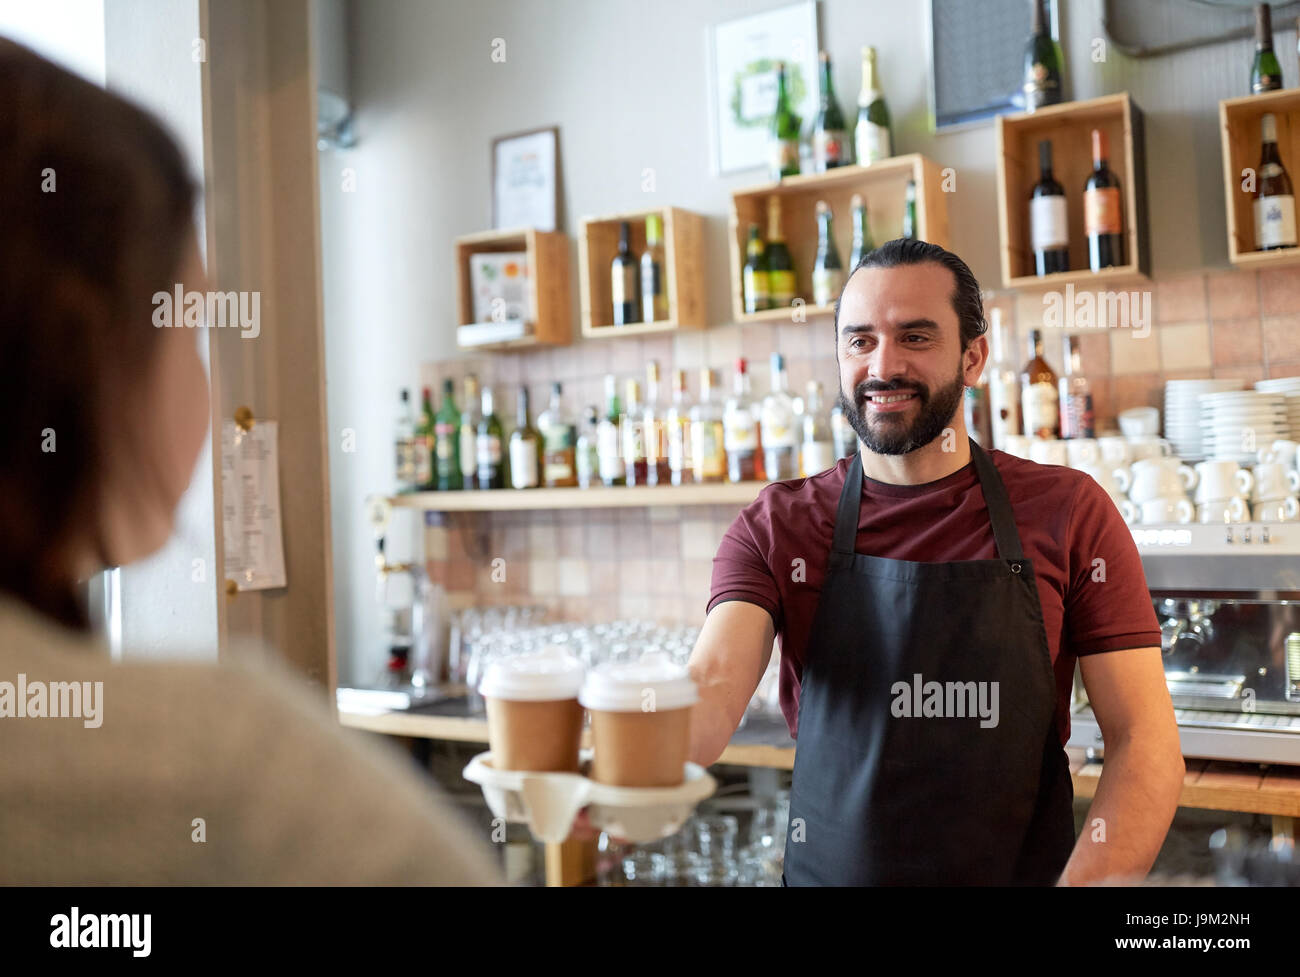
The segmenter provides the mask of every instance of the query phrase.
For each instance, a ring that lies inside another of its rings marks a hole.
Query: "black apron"
[[[1056,725],[1057,691],[1032,566],[1024,556],[1005,488],[989,456],[971,440],[971,453],[993,529],[998,559],[923,564],[855,553],[863,481],[861,455],[855,455],[841,493],[827,572],[803,667],[783,885],[1051,885],[1058,880],[1074,845],[1071,777]]]

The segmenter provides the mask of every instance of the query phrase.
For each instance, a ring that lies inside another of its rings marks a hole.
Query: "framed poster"
[[[533,228],[543,231],[559,230],[560,206],[560,174],[558,148],[558,128],[553,126],[499,137],[492,141],[492,229]]]
[[[815,0],[810,0],[712,26],[708,32],[712,161],[714,175],[766,166],[768,132],[776,101],[776,61],[787,63],[787,83],[793,109],[806,127],[815,118],[819,104],[817,17]]]

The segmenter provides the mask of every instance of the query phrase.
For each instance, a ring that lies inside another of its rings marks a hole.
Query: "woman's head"
[[[174,510],[189,481],[208,423],[206,375],[192,330],[154,328],[152,294],[174,288],[205,289],[192,220],[195,191],[179,149],[157,121],[142,110],[0,37],[0,419],[0,587],[69,625],[85,626],[85,614],[75,586],[77,575],[141,558],[159,547],[171,533]]]

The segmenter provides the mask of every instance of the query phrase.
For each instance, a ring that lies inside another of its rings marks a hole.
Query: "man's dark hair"
[[[955,280],[955,289],[952,295],[952,304],[959,321],[962,350],[966,349],[972,341],[988,331],[980,285],[966,263],[955,254],[935,244],[915,239],[899,238],[887,242],[864,255],[846,280],[845,289],[854,272],[863,267],[880,267],[887,268],[931,262],[939,264],[952,272]],[[843,289],[835,304],[834,320],[837,342],[840,301],[843,295]]]

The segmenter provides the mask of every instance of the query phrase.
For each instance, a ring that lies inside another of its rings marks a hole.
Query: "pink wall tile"
[[[1184,322],[1205,319],[1207,310],[1206,276],[1199,272],[1160,279],[1155,283],[1155,294],[1153,300],[1156,322]]]
[[[1264,316],[1294,315],[1300,313],[1300,269],[1292,268],[1281,268],[1259,271],[1261,306],[1260,312]]]
[[[1212,359],[1214,364],[1223,366],[1256,364],[1262,362],[1263,344],[1260,320],[1255,315],[1249,317],[1217,319],[1211,323]]]
[[[1231,271],[1207,275],[1207,283],[1210,318],[1214,320],[1227,319],[1231,320],[1259,315],[1259,278],[1256,272]]]
[[[1295,307],[1295,314],[1275,316],[1265,315],[1261,322],[1262,335],[1267,361],[1285,361],[1300,360],[1300,301]]]

